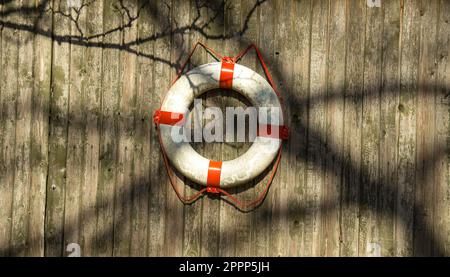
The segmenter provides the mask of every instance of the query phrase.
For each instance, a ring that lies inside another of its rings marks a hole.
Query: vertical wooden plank
[[[83,255],[85,247],[80,239],[80,229],[82,224],[80,216],[83,195],[81,189],[84,179],[85,164],[84,159],[86,116],[85,86],[86,82],[87,74],[85,67],[86,55],[85,55],[87,48],[76,44],[72,44],[70,50],[69,90],[70,94],[68,108],[68,127],[66,167],[67,166],[65,193],[64,222],[63,236],[64,238],[64,246],[73,243],[79,244]],[[72,2],[68,1],[66,7],[60,7],[55,9],[57,16],[68,18],[63,13],[79,19],[76,23],[70,21],[70,36],[77,36],[82,35],[78,29],[85,30],[86,24],[86,8],[80,9],[81,2]]]
[[[380,7],[366,7],[366,13],[364,55],[363,83],[364,85],[363,91],[362,134],[361,151],[362,172],[360,196],[359,239],[358,255],[362,256],[377,256],[379,247],[377,219],[377,208],[379,172],[379,152],[380,130],[380,103],[381,59],[382,11]]]
[[[322,237],[321,256],[339,256],[339,241],[340,237],[339,228],[340,211],[338,210],[340,198],[342,173],[342,160],[343,154],[342,150],[344,133],[344,105],[345,61],[346,40],[345,27],[345,1],[329,1],[330,7],[328,29],[328,40],[327,98],[327,116],[326,135],[327,147],[324,195],[323,202],[324,208]]]
[[[97,191],[97,203],[98,211],[96,232],[97,236],[97,256],[113,256],[113,236],[114,200],[117,169],[117,155],[118,133],[117,129],[119,116],[118,114],[119,92],[120,50],[109,48],[103,49],[102,84],[101,123],[99,169],[99,179]],[[116,1],[103,1],[103,34],[121,25],[121,20],[120,13],[115,9]],[[122,40],[121,32],[113,32],[103,37],[104,44],[120,44]]]
[[[437,1],[422,1],[420,4],[420,42],[417,111],[417,138],[416,145],[417,149],[416,162],[416,175],[415,198],[414,221],[414,255],[419,256],[428,256],[432,254],[433,248],[433,216],[434,190],[435,186],[434,181],[434,168],[435,151],[433,142],[436,130],[435,123],[435,93],[434,86],[436,79],[436,64],[435,60],[436,50],[436,31],[438,11]]]
[[[252,211],[251,226],[252,245],[251,254],[253,256],[257,256],[266,255],[270,229],[268,227],[270,223],[265,213],[268,211],[270,203],[267,196],[258,208]],[[250,42],[255,42],[261,52],[262,50],[265,62],[269,62],[273,59],[274,51],[267,52],[265,48],[261,48],[263,43],[262,37],[266,35],[265,33],[273,28],[273,23],[271,22],[269,26],[262,24],[263,20],[263,7],[269,5],[267,2],[257,2],[256,0],[251,8],[248,9],[249,12],[253,12],[252,24],[256,25],[256,33]],[[252,181],[256,184],[252,191],[252,199],[256,199],[261,194],[270,178],[270,173],[264,174],[264,178]],[[247,63],[259,74],[265,78],[265,72],[258,59],[255,51],[252,50],[249,54]],[[245,27],[245,22],[249,14],[245,16],[241,16],[242,25]],[[269,66],[269,70],[273,75],[275,68]],[[269,167],[266,171],[273,170],[273,167]],[[246,149],[243,149],[241,153],[244,153]],[[273,19],[270,16],[268,20]]]
[[[253,20],[253,24],[257,24],[257,31],[256,44],[262,52],[263,57],[268,66],[269,70],[273,75],[277,69],[273,66],[274,62],[273,60],[275,52],[274,47],[274,42],[275,14],[271,10],[274,4],[270,2],[263,2],[258,5],[253,17],[257,17]],[[269,250],[270,236],[271,232],[270,228],[271,220],[271,203],[270,196],[273,189],[270,189],[266,198],[261,205],[251,212],[253,216],[251,224],[252,228],[252,255],[257,256],[266,256],[270,255]],[[252,196],[254,200],[262,191],[270,178],[268,173],[266,174],[263,179],[254,181],[254,182],[260,182],[255,185]],[[252,49],[252,51],[246,60],[249,65],[253,63],[256,72],[262,76],[266,76],[256,56]],[[242,26],[245,26],[245,21],[247,20],[248,14],[244,15],[241,15]],[[270,186],[275,186],[276,179]],[[248,45],[241,45],[241,47],[245,47]],[[256,1],[252,4],[258,4]]]
[[[133,200],[132,193],[136,185],[133,174],[134,168],[133,153],[135,129],[134,128],[134,113],[136,102],[136,55],[127,51],[121,51],[121,57],[122,63],[120,69],[120,94],[118,132],[118,154],[117,161],[118,167],[116,189],[115,200],[114,223],[114,256],[126,256],[130,255],[131,240],[130,239],[131,230],[132,204]],[[137,29],[136,24],[131,23],[128,27],[123,29],[123,43],[126,44],[135,40],[137,35]],[[121,2],[119,0],[121,6],[122,12],[128,11],[131,16],[135,16],[137,11],[135,1]],[[130,22],[126,12],[122,15],[125,22]]]
[[[96,47],[87,47],[85,54],[85,63],[83,68],[86,73],[85,81],[83,85],[85,105],[84,106],[86,114],[85,119],[84,158],[83,163],[85,167],[83,175],[84,182],[81,185],[81,191],[82,199],[80,213],[80,220],[81,224],[80,229],[80,239],[83,249],[83,256],[91,256],[96,255],[96,244],[97,204],[96,202],[99,173],[98,169],[100,153],[100,143],[99,139],[102,83],[102,48]],[[91,3],[85,8],[86,18],[85,36],[91,37],[102,33],[103,29],[103,1],[98,0]],[[102,43],[103,38],[100,36],[88,40],[93,43]]]
[[[272,52],[273,62],[272,66],[274,74],[274,81],[280,94],[284,97],[286,102],[289,103],[292,91],[292,48],[293,42],[291,36],[292,28],[291,21],[287,18],[291,18],[292,6],[292,1],[287,2],[277,2],[274,9],[274,27],[276,31],[274,35],[274,47],[275,53]],[[283,144],[283,150],[284,154],[282,157],[277,175],[271,191],[271,199],[272,211],[275,215],[271,221],[271,236],[269,246],[271,251],[270,255],[283,256],[287,255],[288,250],[286,237],[288,234],[287,224],[288,226],[288,207],[287,198],[289,194],[288,175],[290,155],[289,150],[289,144]],[[285,124],[290,125],[290,117],[284,118]],[[286,105],[286,115],[290,114],[290,107]]]
[[[287,115],[291,117],[290,128],[290,153],[291,157],[289,170],[291,178],[288,182],[292,188],[288,196],[289,220],[289,232],[288,237],[289,241],[288,256],[302,256],[305,254],[304,249],[304,244],[305,218],[303,212],[307,206],[306,201],[306,147],[307,139],[306,132],[308,124],[308,103],[310,67],[311,8],[311,1],[308,0],[304,1],[294,1],[293,5],[294,15],[291,17],[295,19],[293,26],[293,36],[295,36],[295,41],[293,63],[293,81],[292,96],[284,104],[291,106],[291,112]]]
[[[164,167],[162,158],[159,149],[159,145],[157,136],[157,132],[153,132],[151,148],[152,149],[151,178],[151,188],[150,193],[151,197],[150,208],[150,241],[149,256],[161,256],[165,254],[167,244],[170,242],[165,240],[166,224],[167,220],[166,213],[166,200],[168,189],[170,185]],[[163,96],[169,86],[170,67],[166,64],[157,60],[154,65],[154,95],[151,97],[158,107]],[[159,34],[170,28],[170,9],[171,5],[167,6],[163,1],[157,1],[154,5],[153,14],[155,21],[154,30],[155,34]],[[154,52],[155,58],[170,62],[170,35],[165,35],[155,41],[154,46]]]
[[[383,12],[382,55],[382,76],[380,106],[380,119],[381,125],[379,166],[380,164],[380,183],[382,184],[379,189],[378,200],[378,209],[379,243],[381,250],[381,256],[392,256],[396,253],[394,248],[395,244],[394,240],[395,200],[397,188],[397,144],[398,138],[397,134],[398,126],[398,100],[400,85],[400,66],[399,62],[400,54],[399,44],[400,34],[400,3],[396,1],[387,1],[382,4]]]
[[[323,202],[325,152],[324,141],[324,137],[326,133],[326,100],[327,88],[326,84],[327,76],[327,56],[328,52],[327,45],[327,26],[329,14],[329,10],[328,1],[313,1],[312,6],[312,31],[311,44],[310,99],[321,99],[315,102],[310,102],[309,111],[308,134],[307,171],[307,199],[308,205],[306,213],[307,222],[305,228],[305,255],[312,256],[316,256],[320,254],[321,237],[321,230],[322,226],[321,217],[323,213],[321,206]]]
[[[54,33],[60,37],[59,41],[53,41],[52,70],[50,116],[49,149],[49,160],[47,184],[46,213],[46,217],[45,230],[46,234],[45,241],[45,256],[62,256],[64,247],[63,242],[64,204],[66,177],[67,132],[68,128],[68,115],[70,68],[70,45],[64,36],[70,34],[71,28],[70,19],[54,12],[53,14],[54,22]],[[59,0],[53,2],[53,10],[68,10],[67,2]]]
[[[9,70],[3,70],[1,78],[2,79],[1,96],[1,115],[0,126],[1,134],[8,134],[1,136],[1,140],[0,183],[0,247],[2,256],[10,255],[10,245],[12,222],[12,214],[14,186],[15,166],[15,131],[17,91],[18,87],[18,39],[17,41],[18,31],[11,28],[2,28],[2,54],[1,67]],[[18,4],[10,2],[3,5],[3,10],[14,9]],[[13,14],[4,18],[6,20],[17,21],[18,16]]]
[[[265,56],[268,68],[274,69],[273,73],[278,79],[274,82],[278,85],[281,72],[278,68],[278,64],[275,55],[279,54],[278,45],[275,41],[278,26],[277,25],[279,19],[276,12],[277,6],[276,2],[269,2],[263,6],[260,12],[260,23],[267,31],[260,34],[260,48],[265,50],[266,55]],[[267,202],[265,209],[267,209],[267,215],[260,217],[267,221],[266,226],[266,230],[263,236],[263,240],[266,249],[262,255],[267,256],[280,256],[283,254],[277,249],[273,249],[274,245],[274,238],[280,223],[277,221],[280,215],[280,207],[278,206],[280,198],[280,187],[282,183],[280,179],[280,172],[278,172],[271,185],[270,192],[265,201]],[[257,250],[259,253],[261,250]]]
[[[32,104],[31,133],[31,177],[30,200],[30,209],[28,235],[28,240],[29,246],[27,255],[34,256],[44,256],[44,233],[46,185],[48,171],[48,148],[50,85],[51,77],[51,65],[52,45],[51,38],[44,36],[36,36],[34,42],[34,86]],[[52,31],[52,13],[48,9],[51,5],[47,3],[43,10],[39,21],[36,27],[46,30]],[[44,0],[35,3],[36,6],[42,5]]]
[[[0,211],[0,256],[6,256],[10,250],[7,249],[9,245],[9,235],[10,233],[7,228],[9,223],[8,218],[8,214],[11,208],[11,204],[9,204],[9,200],[12,199],[12,193],[9,189],[8,186],[4,186],[4,179],[6,171],[6,167],[2,166],[0,168]],[[5,121],[3,110],[4,105],[2,95],[2,91],[5,91],[4,80],[5,80],[4,75],[5,69],[4,71],[3,48],[3,29],[5,28],[0,28],[0,95],[0,129],[3,134],[3,129]],[[3,156],[4,150],[3,146],[4,144],[4,138],[3,135],[0,139],[0,157],[2,164],[5,164],[4,155]],[[0,8],[0,12],[3,12],[3,2]],[[9,199],[7,198],[9,195]]]
[[[442,0],[439,3],[438,29],[437,46],[437,60],[436,83],[437,87],[436,96],[436,129],[435,146],[437,151],[435,183],[437,184],[435,191],[436,198],[435,205],[435,243],[439,243],[443,251],[441,253],[437,253],[435,248],[435,255],[441,254],[450,255],[450,221],[448,216],[450,212],[450,122],[450,57],[450,50],[448,46],[450,43],[450,2]]]
[[[199,200],[192,204],[184,206],[183,244],[183,256],[201,256],[202,222],[202,211],[203,201]],[[185,70],[189,70],[197,65],[202,64],[206,61],[206,55],[204,50],[200,46],[193,55],[189,64]],[[188,38],[185,39],[189,41],[188,52],[190,52],[197,41],[201,40],[204,42],[202,37],[196,31],[192,30],[187,34]],[[189,5],[183,9],[189,9],[189,23],[193,22],[197,18],[200,11],[196,7],[196,1],[189,1]],[[185,178],[185,186],[184,191],[185,195],[193,195],[197,191],[191,186],[194,184]],[[196,120],[197,116],[196,112],[191,112],[191,120]],[[194,148],[201,153],[197,147],[197,143],[194,143]],[[200,18],[197,20],[201,20],[201,16]]]
[[[202,219],[201,252],[201,256],[219,256],[219,249],[220,217],[220,198],[213,196],[202,197],[203,204]],[[206,18],[209,22],[208,29],[208,35],[211,37],[222,36],[224,32],[224,3],[217,1],[211,1],[206,12]],[[203,150],[204,155],[213,160],[219,161],[223,160],[221,150],[221,143],[211,142],[206,142],[205,140]],[[222,94],[227,92],[223,90],[216,90],[205,93],[204,99],[204,106],[221,108],[222,104]],[[207,37],[205,42],[210,47],[219,53],[226,55],[223,50],[222,41],[212,38]],[[216,60],[208,56],[208,62],[212,62]],[[203,127],[205,126],[209,120],[205,118]]]
[[[28,226],[30,187],[30,181],[31,177],[30,166],[30,145],[31,113],[33,89],[33,59],[29,59],[29,55],[34,55],[33,43],[34,39],[34,34],[23,31],[18,33],[17,37],[18,41],[18,75],[15,122],[16,122],[15,135],[16,139],[15,146],[15,167],[12,214],[11,245],[11,250],[10,254],[13,256],[23,256],[26,254],[28,245]],[[28,25],[33,23],[32,17],[27,16],[26,14],[20,13],[17,23]],[[25,0],[18,3],[19,6],[29,6],[30,2]]]
[[[153,88],[153,61],[147,56],[153,54],[153,42],[147,41],[138,45],[139,53],[137,60],[137,73],[138,78],[137,83],[137,104],[135,117],[136,139],[134,150],[134,155],[135,171],[134,171],[136,187],[133,193],[134,202],[133,209],[135,212],[132,225],[131,246],[131,256],[143,256],[147,255],[148,243],[148,235],[150,231],[150,227],[148,223],[148,219],[150,180],[150,139],[151,129],[153,125],[152,120],[152,100],[151,95]],[[137,41],[145,40],[153,34],[153,28],[151,16],[150,5],[146,1],[140,0],[138,4],[139,12]]]
[[[261,210],[264,208],[258,207],[249,213],[241,214],[237,215],[237,222],[235,223],[237,231],[236,235],[237,243],[237,254],[243,256],[253,256],[257,255],[258,249],[258,245],[264,245],[267,243],[264,239],[264,233],[267,234],[268,230],[264,225],[267,221],[261,221],[256,210]],[[241,6],[240,25],[241,31],[244,31],[240,45],[240,49],[235,49],[236,52],[250,45],[250,43],[254,43],[259,47],[261,29],[266,30],[259,25],[261,9],[261,3],[257,1],[252,2],[246,1],[241,1]],[[247,202],[254,201],[261,193],[267,184],[268,178],[266,174],[265,178],[258,178],[248,185],[249,189],[243,192],[239,197]],[[250,50],[242,59],[240,63],[250,68],[262,76],[266,76],[254,50]],[[239,156],[245,153],[251,145],[249,141],[238,147],[238,154]],[[241,97],[237,105],[246,107],[247,105],[251,106],[247,99]],[[245,239],[246,243],[239,242]],[[242,101],[245,100],[246,104]]]
[[[181,256],[183,252],[183,235],[184,231],[182,227],[183,217],[183,205],[171,187],[169,183],[167,183],[167,191],[166,198],[167,200],[165,213],[166,213],[165,239],[167,242],[164,255],[169,256]],[[170,25],[171,30],[170,55],[169,61],[173,64],[176,64],[182,56],[183,50],[187,45],[185,45],[183,39],[187,37],[187,35],[181,34],[176,34],[177,29],[180,26],[184,26],[189,24],[189,2],[174,0],[171,5],[171,10],[169,15],[171,20]],[[177,68],[174,66],[170,66],[169,71],[166,76],[163,95],[169,90],[171,82],[175,79],[177,72]],[[175,175],[174,177],[178,186],[183,191],[184,182],[183,177],[179,177]]]
[[[343,179],[341,197],[341,216],[340,233],[341,239],[340,256],[358,256],[358,235],[359,225],[358,218],[359,208],[358,206],[361,164],[361,119],[362,117],[361,96],[363,88],[363,73],[361,69],[364,67],[364,29],[365,25],[360,23],[366,21],[366,2],[362,1],[346,1],[346,34],[347,32],[346,57],[345,103],[344,120],[344,142]]]
[[[419,17],[419,11],[416,1],[404,1],[401,7],[401,30],[400,28],[401,69],[400,92],[398,110],[399,114],[398,145],[398,183],[396,205],[395,234],[395,240],[396,256],[409,256],[413,255],[413,221],[414,195],[415,177],[416,137],[416,97],[418,69],[419,43],[419,31],[417,21]]]

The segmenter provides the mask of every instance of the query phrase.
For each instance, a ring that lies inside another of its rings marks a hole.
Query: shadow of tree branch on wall
[[[131,12],[123,0],[117,0],[114,5],[118,17],[122,17],[122,24],[97,34],[85,35],[85,31],[80,22],[80,14],[85,11],[87,7],[97,0],[82,0],[80,6],[71,7],[73,13],[63,12],[50,6],[48,0],[45,0],[35,7],[31,6],[7,9],[0,13],[0,27],[29,32],[50,38],[58,43],[68,43],[81,46],[115,49],[129,52],[159,62],[169,65],[176,69],[180,69],[182,60],[182,55],[174,62],[135,49],[132,47],[149,42],[177,35],[182,35],[191,32],[196,32],[207,39],[220,40],[225,40],[230,38],[244,35],[249,28],[248,24],[249,20],[259,6],[263,4],[266,0],[257,0],[253,8],[246,17],[244,25],[242,29],[234,33],[226,35],[210,35],[208,31],[211,24],[219,19],[223,20],[222,15],[223,9],[212,10],[208,1],[196,0],[194,3],[196,7],[196,15],[190,24],[181,26],[174,20],[174,27],[169,27],[157,33],[119,44],[115,43],[95,42],[92,40],[109,36],[123,31],[132,27],[137,21],[143,8],[149,8],[149,1],[140,6],[136,13]],[[68,18],[74,23],[79,34],[75,35],[54,33],[51,29],[43,29],[38,26],[39,21],[43,14],[48,12]],[[19,14],[34,15],[37,19],[33,25],[19,23],[2,19],[13,14]],[[210,10],[214,13],[208,16],[208,18],[202,22],[202,10]],[[223,0],[220,5],[222,8],[226,5]],[[166,18],[169,22],[168,26],[171,26],[170,18]],[[168,9],[172,8],[167,4]]]

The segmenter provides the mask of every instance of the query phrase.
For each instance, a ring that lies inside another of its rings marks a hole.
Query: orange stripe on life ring
[[[208,169],[207,180],[207,191],[213,193],[219,193],[218,187],[219,188],[220,186],[220,180],[222,165],[222,161],[216,161],[210,160]]]
[[[182,123],[184,116],[183,114],[179,113],[170,112],[168,111],[156,110],[153,117],[154,121],[155,124],[160,125],[158,124],[173,125],[177,125],[178,123]]]
[[[224,57],[222,60],[221,66],[220,79],[219,83],[221,88],[227,89],[231,89],[232,88],[234,69],[235,64],[232,59],[228,57]]]

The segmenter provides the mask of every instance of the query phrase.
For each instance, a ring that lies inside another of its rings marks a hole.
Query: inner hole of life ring
[[[247,151],[252,144],[249,139],[249,117],[245,115],[245,141],[241,142],[237,141],[237,130],[238,126],[237,117],[234,118],[234,141],[225,141],[226,133],[226,107],[241,107],[244,109],[252,105],[248,99],[241,94],[233,90],[219,88],[207,91],[201,95],[198,99],[201,100],[203,114],[207,107],[217,107],[222,111],[223,119],[222,123],[223,141],[219,142],[215,141],[211,142],[206,142],[204,138],[200,141],[195,141],[194,136],[194,121],[193,117],[198,118],[202,118],[202,130],[206,124],[215,119],[211,118],[199,117],[195,115],[194,104],[192,102],[189,108],[190,113],[189,114],[191,125],[191,135],[190,144],[198,153],[208,159],[225,161],[234,159],[240,156]],[[212,129],[211,132],[215,134],[216,130]]]

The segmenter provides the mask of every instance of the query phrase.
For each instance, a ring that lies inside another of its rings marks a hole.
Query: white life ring
[[[160,123],[159,127],[161,144],[171,163],[179,172],[194,182],[206,186],[219,186],[223,188],[229,188],[250,182],[261,174],[274,160],[281,146],[281,137],[262,136],[258,135],[248,150],[242,155],[232,160],[218,162],[207,159],[194,150],[188,141],[175,142],[171,136],[172,128],[183,128],[179,125]],[[199,66],[182,75],[172,86],[168,92],[161,106],[160,111],[168,111],[172,113],[184,114],[197,96],[207,91],[221,87],[222,75],[224,70],[222,66],[223,62],[215,62]],[[276,107],[281,112],[281,104],[274,90],[264,78],[254,71],[244,66],[233,63],[233,68],[231,76],[230,88],[246,97],[254,107]],[[259,124],[265,124],[269,125],[276,121],[278,126],[283,126],[283,117],[282,112],[268,115],[266,123],[259,117]]]

